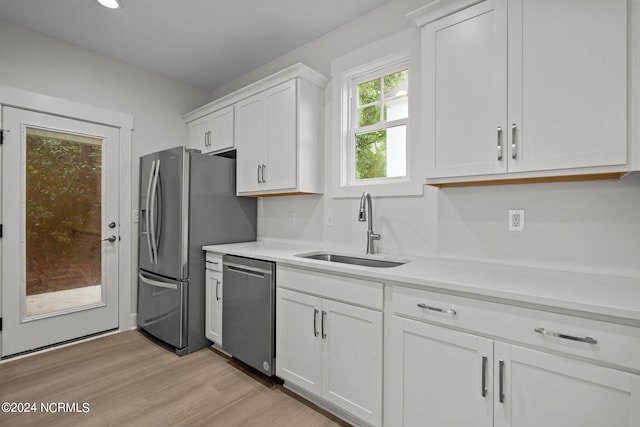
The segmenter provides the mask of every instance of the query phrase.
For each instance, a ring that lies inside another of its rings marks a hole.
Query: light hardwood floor
[[[211,349],[204,349],[180,358],[151,342],[135,330],[111,335],[19,359],[0,362],[0,402],[35,403],[38,412],[16,414],[0,412],[0,426],[260,426],[348,426],[344,422],[298,397],[270,379],[258,374],[245,365]],[[77,401],[80,412],[86,402],[90,410],[85,413],[43,413],[40,405],[58,402],[73,404]]]

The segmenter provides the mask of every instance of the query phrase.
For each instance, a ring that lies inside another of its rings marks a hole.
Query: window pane
[[[406,96],[408,92],[408,70],[403,70],[398,72],[388,75],[384,77],[384,86],[385,90],[384,97],[386,99],[397,96]]]
[[[102,190],[102,139],[27,127],[26,140],[26,283],[27,318],[99,302],[102,298],[101,287],[101,212]]]
[[[406,176],[406,126],[402,125],[383,130],[358,134],[356,136],[356,168],[355,172],[357,180],[365,179],[391,177],[401,177]]]
[[[372,106],[366,107],[359,109],[359,114],[358,127],[372,125],[380,121],[380,105],[374,105]]]
[[[408,97],[404,96],[405,97],[400,97],[394,98],[385,102],[384,109],[384,121],[390,121],[408,118]]]
[[[365,179],[385,177],[386,173],[387,130],[380,130],[356,135],[356,179]]]
[[[387,177],[402,177],[406,176],[406,165],[407,161],[406,154],[406,126],[402,125],[387,129]]]
[[[375,79],[358,85],[358,104],[359,106],[368,104],[380,100],[381,94],[381,83],[380,79]]]

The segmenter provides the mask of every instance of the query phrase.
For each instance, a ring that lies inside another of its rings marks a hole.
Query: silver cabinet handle
[[[486,397],[487,395],[488,390],[487,385],[487,364],[488,360],[487,356],[483,356],[482,359],[482,378],[481,393],[482,397]]]
[[[549,336],[556,337],[564,339],[592,344],[597,344],[598,342],[597,340],[591,337],[577,337],[546,330],[547,329],[541,328],[534,328],[534,332]]]
[[[257,182],[259,183],[263,182],[261,180],[261,171],[262,167],[263,166],[259,165],[257,167]]]
[[[504,393],[504,380],[505,380],[504,376],[505,364],[504,360],[499,360],[499,401],[500,403],[504,403],[505,396]]]
[[[265,175],[266,165],[264,164],[262,164],[262,170],[261,177],[262,181],[260,182],[264,183],[266,182]]]
[[[502,161],[503,157],[503,149],[501,140],[502,130],[502,129],[499,125],[497,128],[497,159],[498,161]]]
[[[323,309],[321,319],[321,335],[322,339],[325,339],[327,335],[326,336],[325,327],[325,321],[327,313]]]
[[[420,308],[429,310],[443,313],[455,316],[457,313],[455,309],[444,309],[427,305],[423,303],[419,303],[416,305]]]
[[[216,279],[214,279],[216,282],[216,300],[218,301],[222,298],[219,295],[219,289],[220,281]]]
[[[316,337],[318,336],[317,325],[317,315],[319,314],[319,310],[314,308],[313,319],[313,325],[314,337]]]
[[[517,149],[516,138],[517,128],[516,123],[512,124],[512,146],[511,144],[512,152],[512,159],[516,159],[517,157]]]

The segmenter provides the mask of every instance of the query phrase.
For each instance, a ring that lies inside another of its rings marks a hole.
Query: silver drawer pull
[[[499,360],[499,401],[500,403],[504,403],[505,397],[504,389],[505,381],[505,361],[503,360]]]
[[[516,159],[517,157],[517,152],[516,133],[517,127],[515,123],[513,124],[512,125],[512,159]]]
[[[455,309],[444,309],[436,307],[429,306],[423,303],[419,303],[416,305],[420,308],[429,310],[443,313],[455,316],[457,313]]]
[[[502,161],[503,157],[503,150],[501,140],[502,129],[499,125],[497,128],[497,159],[498,161]]]
[[[597,344],[597,340],[591,337],[577,337],[563,334],[547,330],[543,328],[535,328],[534,331],[541,334],[545,335],[574,341],[583,342],[590,344]]]
[[[482,360],[482,370],[481,393],[482,397],[486,397],[487,395],[488,390],[487,383],[487,369],[488,357],[483,355]]]

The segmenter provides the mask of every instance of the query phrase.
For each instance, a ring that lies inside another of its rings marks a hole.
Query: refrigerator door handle
[[[147,245],[149,252],[149,257],[152,264],[154,260],[153,250],[151,242],[150,221],[150,201],[153,178],[155,171],[155,167],[156,161],[152,160],[151,169],[149,176],[146,196],[145,219],[145,224],[146,230],[142,232],[146,234]]]
[[[155,169],[152,168],[154,172],[152,181],[150,197],[149,195],[150,201],[151,213],[149,214],[150,220],[148,227],[149,234],[151,235],[152,259],[152,264],[158,264],[157,244],[156,237],[156,220],[157,216],[156,211],[156,197],[160,162],[159,158],[155,163],[156,165]]]
[[[171,289],[176,290],[178,289],[178,285],[175,284],[162,282],[150,279],[139,273],[138,275],[140,280],[145,283],[149,285],[159,287]]]

